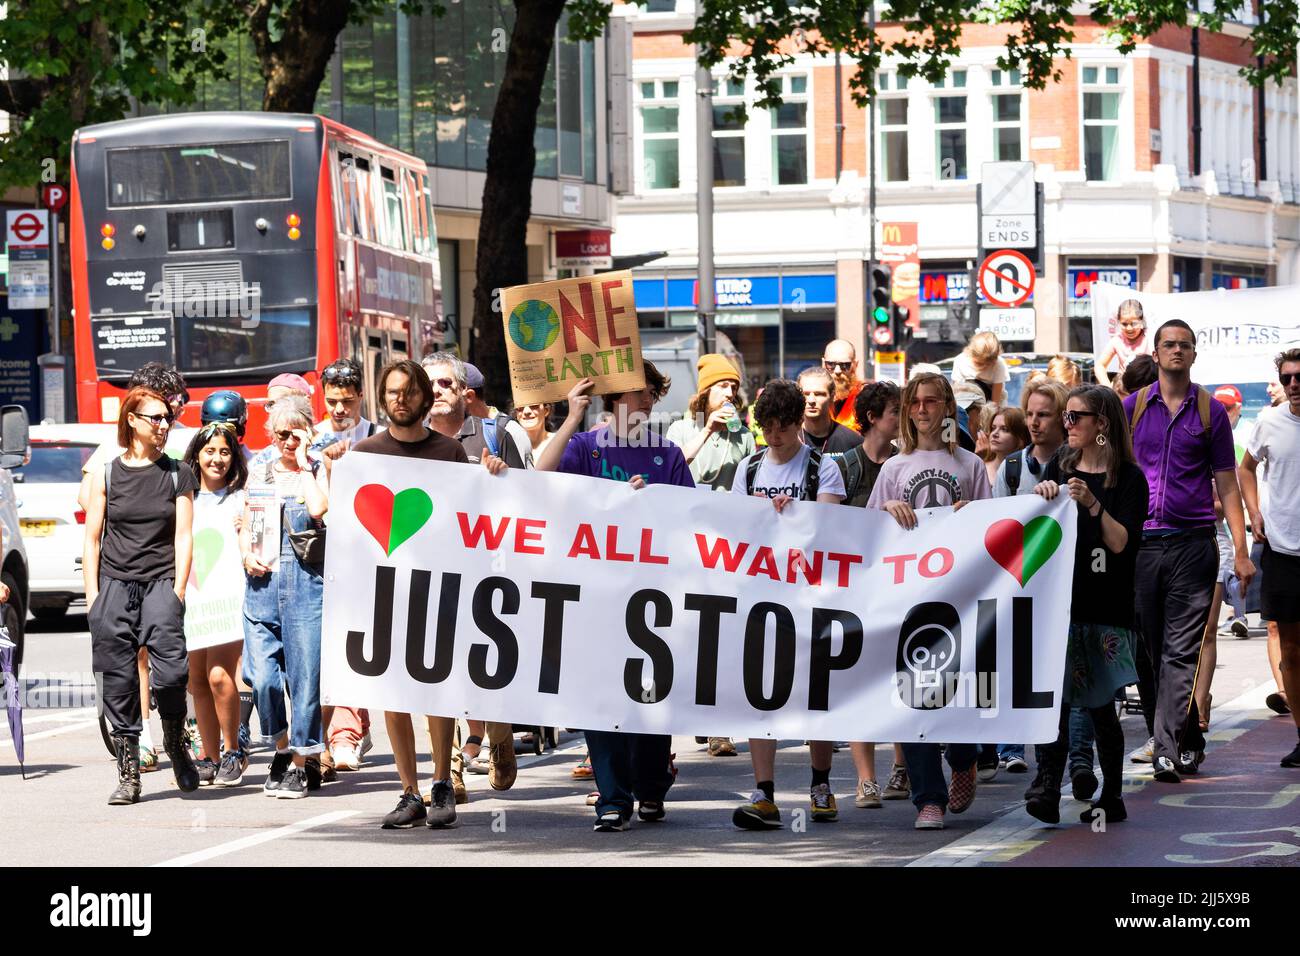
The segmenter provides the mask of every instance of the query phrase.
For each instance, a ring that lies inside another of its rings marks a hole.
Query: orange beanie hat
[[[722,355],[714,353],[709,353],[701,356],[697,362],[698,376],[698,390],[703,391],[720,382],[727,381],[740,381],[740,374],[731,362]]]

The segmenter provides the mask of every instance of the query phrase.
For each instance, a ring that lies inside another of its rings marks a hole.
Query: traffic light
[[[911,330],[907,325],[908,309],[893,302],[891,309],[891,334],[895,349],[903,349],[911,338]]]
[[[892,271],[889,266],[882,264],[874,264],[871,270],[871,309],[870,334],[872,342],[878,350],[891,349],[897,341],[895,323],[895,306],[892,300]]]

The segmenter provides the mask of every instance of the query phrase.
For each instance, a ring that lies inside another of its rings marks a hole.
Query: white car
[[[85,515],[76,502],[83,466],[101,443],[115,439],[116,426],[95,424],[34,425],[30,430],[30,462],[14,472],[21,530],[30,566],[30,611],[41,620],[56,620],[64,615],[73,600],[85,598],[81,564]]]
[[[8,592],[8,598],[0,607],[0,625],[7,631],[9,639],[15,646],[12,655],[13,672],[17,674],[22,660],[27,603],[28,569],[27,557],[19,527],[16,486],[11,469],[22,467],[28,442],[27,410],[17,404],[0,407],[0,578]]]

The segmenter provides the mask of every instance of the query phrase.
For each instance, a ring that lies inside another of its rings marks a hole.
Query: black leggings
[[[1124,752],[1124,738],[1118,715],[1113,701],[1095,708],[1085,708],[1091,717],[1094,727],[1098,758],[1103,777],[1101,796],[1105,798],[1116,798],[1121,795]],[[1054,742],[1036,748],[1042,785],[1059,793],[1067,761],[1068,751],[1070,705],[1063,704],[1061,708],[1058,737]]]

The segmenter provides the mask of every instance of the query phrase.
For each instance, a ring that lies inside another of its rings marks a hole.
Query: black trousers
[[[1144,640],[1155,680],[1154,755],[1178,762],[1181,752],[1202,750],[1205,744],[1193,695],[1206,625],[1220,562],[1213,528],[1164,537],[1150,537],[1143,539],[1137,564],[1136,599],[1138,626]]]
[[[137,656],[139,647],[149,650],[150,684],[162,719],[184,719],[186,712],[186,691],[189,674],[188,658],[183,627],[184,611],[170,578],[151,581],[124,581],[101,576],[99,594],[88,615],[92,642],[92,664],[99,685],[101,705],[114,735],[137,736],[143,731]]]
[[[1085,709],[1092,719],[1098,758],[1103,777],[1101,797],[1120,797],[1122,790],[1122,776],[1124,753],[1124,738],[1122,728],[1113,701],[1099,707]],[[1062,705],[1057,740],[1045,745],[1038,745],[1035,751],[1038,764],[1040,782],[1051,790],[1060,791],[1069,752],[1069,729],[1071,706]]]

